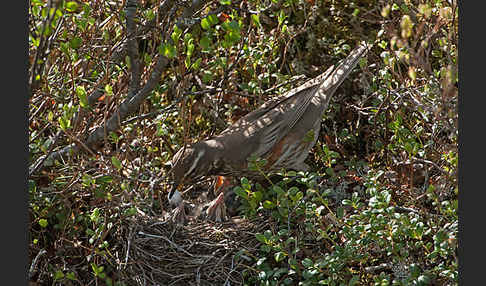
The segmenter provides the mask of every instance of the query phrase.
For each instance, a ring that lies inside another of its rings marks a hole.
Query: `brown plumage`
[[[169,194],[169,201],[174,204],[182,203],[176,188],[183,183],[205,175],[241,176],[258,177],[259,173],[248,170],[248,161],[250,157],[266,159],[266,164],[264,168],[266,172],[279,171],[283,169],[307,170],[308,166],[304,162],[310,150],[315,144],[319,134],[321,120],[331,97],[339,86],[369,49],[370,45],[363,42],[357,47],[338,65],[332,66],[322,74],[298,87],[287,92],[283,96],[269,100],[257,109],[243,117],[215,137],[181,148],[174,156],[172,161],[173,165],[171,172],[174,183],[173,188]],[[222,202],[221,195],[215,201],[218,205]],[[174,201],[175,196],[180,199]]]

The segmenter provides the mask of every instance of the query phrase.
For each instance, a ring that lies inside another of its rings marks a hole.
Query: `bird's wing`
[[[358,47],[353,50],[348,57],[343,60],[340,64],[331,66],[322,74],[287,92],[280,97],[268,101],[261,106],[256,110],[246,115],[222,132],[220,136],[232,134],[242,135],[249,141],[242,144],[248,143],[253,146],[253,153],[257,156],[261,156],[266,153],[289,132],[302,117],[305,113],[311,101],[317,94],[324,98],[322,110],[326,107],[329,100],[337,88],[349,74],[359,60],[370,47],[365,43],[361,43]],[[322,116],[321,113],[316,116]],[[315,119],[320,120],[320,117]]]

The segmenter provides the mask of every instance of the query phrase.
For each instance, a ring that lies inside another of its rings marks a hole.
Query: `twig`
[[[29,144],[33,143],[47,128],[51,126],[51,122],[48,122],[35,136],[29,140]]]
[[[105,134],[118,130],[121,125],[121,122],[129,115],[135,112],[143,101],[146,98],[159,82],[163,71],[165,71],[169,63],[169,59],[163,55],[159,55],[151,74],[145,85],[135,94],[128,94],[126,99],[121,103],[119,107],[103,125],[98,127],[92,132],[90,134],[84,144],[91,150],[97,150],[100,146]],[[41,167],[46,167],[44,163],[45,161],[52,162],[64,155],[70,155],[78,153],[81,149],[72,143],[58,151],[54,152],[43,158],[41,158],[34,164],[35,168],[30,169],[37,172]],[[182,17],[188,17],[201,8],[207,1],[202,1],[194,0],[191,7],[185,9]],[[30,171],[29,176],[35,173]]]
[[[193,255],[166,237],[165,236],[148,234],[141,231],[139,231],[138,234],[143,235],[150,237],[156,238],[160,238],[164,240],[170,244],[178,250],[183,252],[187,255],[193,257],[195,256]]]
[[[215,271],[217,266],[219,266],[219,265],[230,253],[231,252],[226,252],[218,261],[212,268],[213,268],[208,274],[208,276],[211,276],[214,272]]]
[[[382,270],[387,269],[391,269],[392,266],[391,263],[384,263],[374,266],[365,267],[365,271],[369,273],[371,273]]]
[[[419,211],[416,210],[411,208],[398,206],[396,206],[394,207],[397,212],[401,212],[414,213],[419,214]]]
[[[376,121],[378,116],[382,110],[383,106],[388,100],[390,96],[390,91],[389,93],[388,91],[386,96],[379,106],[376,112],[373,116],[374,122],[373,120],[373,125],[377,126],[376,125]]]
[[[33,260],[30,267],[29,272],[29,279],[32,278],[36,271],[36,267],[38,262],[38,259],[44,254],[48,252],[42,248]]]
[[[42,156],[33,167],[29,168],[29,177],[30,177],[39,170],[42,165],[43,167],[44,162],[50,157],[53,151],[55,144],[58,140],[59,139],[62,132],[59,130],[55,136],[55,137],[49,148],[46,155]]]
[[[133,238],[133,227],[130,227],[128,239],[127,244],[127,248],[124,265],[123,268],[124,270],[128,264],[128,260],[131,244],[131,242]]]
[[[435,162],[424,159],[413,157],[412,158],[412,159],[418,162],[419,162],[432,165],[433,166],[441,172],[446,175],[450,175],[449,174],[448,172],[444,170],[437,164]]]
[[[52,20],[54,19],[55,13],[58,8],[58,4],[54,8],[54,13],[47,13],[46,17],[44,20],[41,32],[39,35],[40,40],[36,51],[34,57],[29,77],[29,83],[28,85],[30,89],[30,95],[28,96],[33,96],[35,90],[37,85],[40,81],[35,81],[36,75],[40,75],[40,70],[42,70],[43,64],[39,67],[38,66],[39,59],[44,57],[47,50],[46,44],[46,40],[44,36],[46,27],[51,25]],[[55,2],[53,1],[48,1],[47,11],[50,11],[52,7]]]
[[[231,262],[231,269],[228,273],[225,281],[223,285],[225,286],[228,285],[228,286],[230,285],[229,281],[230,275],[235,269],[234,266],[234,261],[235,255],[233,255]]]
[[[164,108],[160,109],[144,114],[130,118],[122,122],[122,126],[123,125],[136,121],[148,118],[158,114],[167,112],[175,109],[175,103],[176,103],[180,100],[177,100],[177,101],[170,105]]]
[[[42,101],[40,105],[37,109],[30,117],[28,121],[29,121],[29,122],[33,120],[40,111],[45,103],[49,101],[43,100],[45,101]]]

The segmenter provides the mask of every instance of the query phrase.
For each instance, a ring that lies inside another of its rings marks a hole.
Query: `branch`
[[[53,154],[54,147],[59,139],[62,132],[59,130],[55,136],[55,137],[48,150],[46,155],[42,156],[38,159],[34,165],[29,168],[29,177],[31,176],[44,166],[49,166],[53,164],[49,161],[46,160]]]
[[[165,56],[159,55],[150,77],[142,89],[137,92],[129,91],[127,98],[123,101],[119,107],[105,123],[94,130],[88,137],[84,144],[89,150],[98,150],[101,145],[106,134],[118,130],[125,119],[137,110],[142,102],[146,98],[159,82],[163,71],[167,68],[169,61]],[[31,176],[40,169],[53,165],[54,161],[66,156],[71,156],[78,153],[82,150],[79,145],[71,144],[60,150],[41,157],[29,170],[29,176]],[[185,22],[183,19],[187,18],[198,10],[201,9],[208,0],[193,0],[193,5],[185,9],[181,18],[178,22]],[[88,101],[102,95],[104,90],[98,89],[89,96]],[[114,57],[121,55],[117,53]],[[77,115],[75,121],[79,120]]]
[[[40,82],[41,81],[35,79],[38,74],[40,76],[44,65],[44,61],[39,67],[38,64],[39,60],[44,58],[46,56],[48,48],[50,45],[49,39],[46,39],[45,33],[46,27],[51,25],[53,18],[54,20],[55,13],[58,8],[57,3],[54,9],[54,13],[48,13],[45,18],[43,24],[41,32],[39,35],[40,40],[34,56],[34,60],[32,64],[30,72],[28,85],[29,89],[29,97],[32,97]],[[53,7],[54,1],[48,1],[47,8],[49,12]],[[58,21],[58,28],[62,22]]]
[[[184,10],[181,17],[176,21],[176,24],[182,31],[183,29],[193,25],[197,22],[195,19],[191,19],[192,16],[199,10],[208,2],[211,2],[208,0],[192,0],[192,5]]]
[[[137,9],[137,0],[128,0],[126,4],[126,15],[127,37],[127,50],[130,62],[131,70],[131,78],[129,86],[129,94],[135,94],[138,90],[140,86],[141,70],[138,48],[138,44],[136,40],[136,26],[134,21],[134,17],[136,13]]]
[[[33,260],[29,269],[29,278],[32,278],[34,275],[35,274],[38,261],[39,258],[46,253],[48,252],[42,248]]]
[[[364,270],[368,273],[373,273],[379,271],[385,270],[386,269],[390,269],[392,268],[392,264],[390,263],[383,263],[378,265],[366,267]]]

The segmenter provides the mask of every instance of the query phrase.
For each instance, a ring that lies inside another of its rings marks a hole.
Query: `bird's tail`
[[[349,55],[338,64],[331,67],[324,73],[320,76],[318,81],[321,82],[318,92],[323,96],[330,97],[336,90],[351,72],[356,65],[363,56],[370,50],[373,45],[362,41]]]

